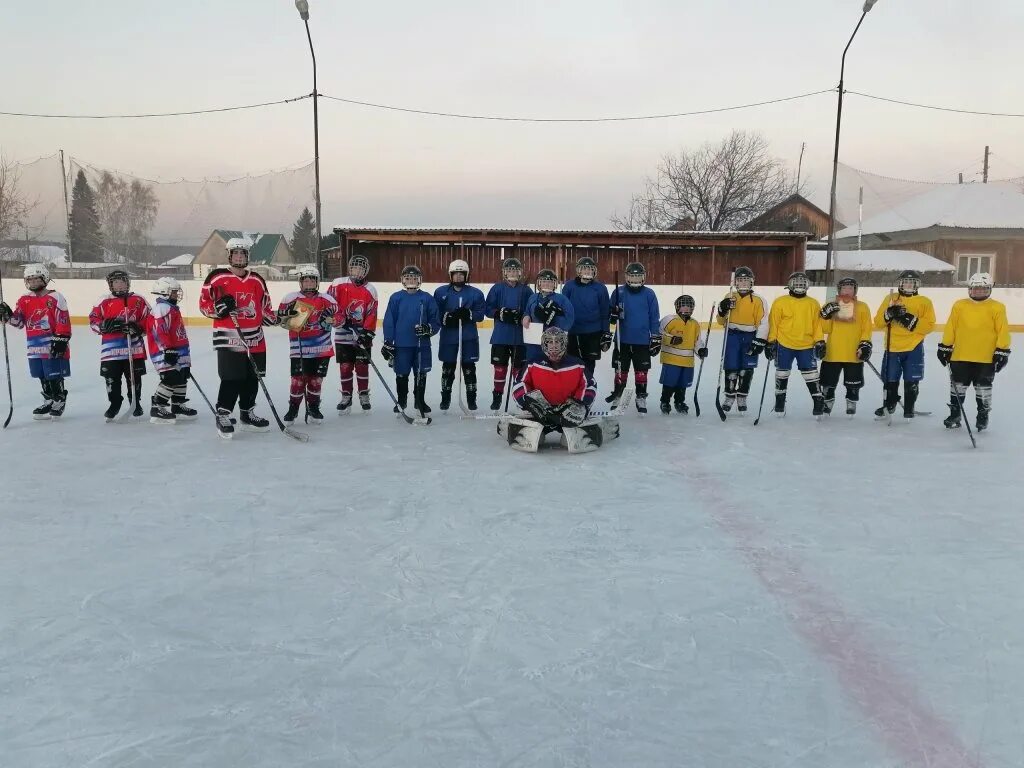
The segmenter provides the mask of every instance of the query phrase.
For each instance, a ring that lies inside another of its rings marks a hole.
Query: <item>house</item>
[[[798,193],[794,193],[739,228],[744,231],[810,232],[816,238],[828,237],[829,232],[829,214]],[[836,230],[846,226],[836,221]]]
[[[197,277],[205,276],[214,266],[226,264],[226,245],[229,240],[235,238],[246,238],[252,243],[250,249],[250,266],[266,277],[270,277],[293,266],[295,261],[284,236],[280,234],[260,233],[252,233],[235,230],[216,229],[209,235],[194,259],[193,268]]]
[[[952,283],[954,267],[946,262],[918,251],[893,249],[872,249],[868,250],[833,251],[834,280],[838,280],[847,277],[854,277],[862,287],[894,286],[901,271],[912,269],[922,273],[924,285],[931,287],[947,286]],[[826,250],[809,248],[806,255],[805,271],[815,285],[825,285],[825,272]]]
[[[940,185],[865,220],[862,227],[863,248],[905,249],[922,252],[952,266],[955,271],[955,284],[965,284],[971,275],[977,272],[990,272],[997,285],[1024,285],[1024,189],[1012,182],[994,182],[985,184],[954,184]],[[858,226],[836,232],[836,249],[843,250],[857,247]]]

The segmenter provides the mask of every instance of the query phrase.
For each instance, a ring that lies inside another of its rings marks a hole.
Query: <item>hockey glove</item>
[[[869,341],[862,341],[858,346],[856,352],[857,360],[864,361],[870,360],[873,350],[873,344]]]
[[[839,304],[835,302],[829,302],[822,307],[819,314],[822,319],[828,320],[834,315],[839,312],[840,308]]]
[[[67,352],[70,339],[69,336],[55,335],[51,337],[49,354],[51,359],[59,359],[64,358]]]
[[[770,361],[774,361],[777,355],[777,343],[773,342],[774,343],[767,344],[767,342],[763,348],[763,352],[766,360]],[[755,345],[758,340],[755,339]]]
[[[896,322],[903,326],[909,331],[913,331],[917,324],[918,320],[916,316],[912,314],[904,312],[902,315],[896,318]]]
[[[333,312],[329,311],[325,311],[321,313],[316,325],[323,331],[328,333],[335,324],[335,316]]]
[[[237,306],[234,296],[227,294],[218,299],[214,304],[214,310],[217,318],[224,319],[228,317],[232,312],[236,310]]]
[[[719,302],[717,312],[720,317],[725,317],[735,308],[736,302],[735,298],[731,296],[727,296]]]
[[[290,317],[296,316],[299,314],[295,307],[295,302],[293,301],[281,307],[276,311],[278,324],[284,325]]]
[[[682,344],[683,340],[682,336],[671,336],[668,343],[672,346],[677,346]]]
[[[993,363],[996,373],[1000,372],[1007,364],[1009,359],[1010,351],[1009,349],[1001,348],[997,348],[994,353],[993,358]]]
[[[0,323],[8,323],[13,315],[13,312],[10,306],[4,302],[0,302]]]
[[[472,322],[472,313],[470,307],[466,306],[460,306],[454,313],[457,318],[464,323]]]
[[[570,398],[559,408],[562,426],[577,427],[587,419],[588,407],[576,399]]]
[[[124,325],[125,332],[131,339],[137,339],[143,335],[143,330],[139,324],[134,321],[129,321]]]
[[[414,326],[414,332],[418,339],[429,338],[432,334],[431,327],[429,324],[421,323]]]
[[[817,360],[822,360],[826,356],[827,346],[825,341],[817,341],[814,345],[814,354]]]
[[[503,308],[498,310],[497,317],[498,321],[517,325],[521,323],[522,318],[522,314],[519,310],[510,308]]]
[[[552,324],[560,312],[560,308],[556,306],[552,301],[545,304],[538,304],[535,311],[538,319],[546,325]]]
[[[456,311],[446,311],[442,318],[442,324],[447,328],[457,328],[459,325],[460,319]]]
[[[123,318],[119,317],[104,319],[99,326],[100,332],[104,334],[123,333],[125,330],[125,322]]]
[[[358,333],[359,329],[363,327],[363,320],[355,317],[346,315],[345,319],[342,326],[343,328],[354,331]]]
[[[385,340],[385,341],[381,349],[381,355],[384,360],[390,364],[393,362],[396,352],[395,346],[393,342]]]
[[[708,348],[705,346],[701,346],[696,349],[696,354],[699,359],[705,359],[708,355]]]
[[[375,332],[362,328],[361,328],[356,331],[357,337],[357,345],[363,349],[368,350],[372,347],[372,344],[375,337]]]
[[[937,350],[937,357],[940,363],[944,367],[946,367],[950,361],[953,352],[953,348],[951,345],[939,344]]]
[[[618,321],[624,317],[624,309],[619,303],[611,306],[609,315],[610,323],[611,325],[615,325]]]
[[[649,352],[652,357],[657,355],[660,353],[662,345],[662,338],[660,334],[650,336]]]
[[[891,322],[897,320],[901,317],[906,314],[906,309],[904,305],[900,304],[893,304],[888,307],[884,313],[883,318],[886,322]]]
[[[523,398],[522,407],[532,415],[537,421],[544,422],[548,420],[552,413],[552,408],[540,390],[534,390],[527,393]]]
[[[745,352],[747,356],[756,356],[765,351],[768,344],[765,339],[755,338],[748,347]],[[766,359],[772,359],[767,357],[766,353]]]
[[[177,365],[179,357],[179,352],[175,349],[165,349],[163,356],[164,363],[172,367]]]
[[[609,332],[602,333],[600,345],[602,352],[607,352],[611,348],[613,341],[613,335]]]

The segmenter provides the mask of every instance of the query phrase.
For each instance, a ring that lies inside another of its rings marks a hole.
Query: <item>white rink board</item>
[[[712,402],[718,335],[703,375],[703,416],[623,418],[621,439],[592,455],[519,455],[498,442],[492,421],[466,423],[449,414],[424,429],[394,419],[374,378],[372,414],[337,418],[334,365],[325,390],[328,421],[303,445],[275,433],[219,440],[209,418],[172,427],[103,423],[96,337],[76,327],[68,412],[62,424],[30,422],[38,394],[27,378],[19,332],[12,332],[15,420],[3,434],[0,558],[0,739],[3,768],[54,766],[209,768],[489,766],[894,768],[898,766],[1014,768],[1024,764],[1024,649],[1020,434],[1024,433],[1024,361],[1014,359],[997,380],[992,428],[973,452],[963,431],[946,432],[940,422],[945,392],[932,336],[920,407],[937,415],[890,428],[869,419],[880,389],[870,380],[858,419],[811,420],[809,396],[795,377],[787,418],[717,420]],[[212,397],[216,389],[209,328],[192,328],[196,375]],[[283,406],[287,383],[283,332],[271,328],[270,388]],[[607,359],[598,370],[603,393],[610,383]],[[436,368],[427,401],[437,406]]]

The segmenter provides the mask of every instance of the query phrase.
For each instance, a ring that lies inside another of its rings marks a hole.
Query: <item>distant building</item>
[[[815,239],[827,238],[829,231],[829,214],[801,195],[794,193],[739,228],[744,231],[806,232],[813,234]],[[836,225],[837,230],[846,226],[837,220]]]
[[[216,229],[212,232],[196,255],[193,265],[197,277],[205,276],[214,266],[226,264],[226,245],[231,238],[247,238],[252,244],[250,251],[250,266],[267,277],[276,276],[292,267],[295,261],[284,236],[280,234],[260,233],[251,233],[235,230]]]
[[[862,287],[893,286],[902,271],[912,269],[922,273],[924,285],[935,287],[952,285],[954,267],[941,260],[918,251],[894,249],[872,249],[857,251],[834,251],[834,280],[846,277],[854,277]],[[807,251],[805,269],[813,283],[821,286],[825,283],[825,271],[826,251],[823,244]]]

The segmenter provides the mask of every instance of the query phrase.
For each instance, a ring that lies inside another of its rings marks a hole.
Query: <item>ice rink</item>
[[[655,383],[648,417],[624,416],[621,438],[592,455],[518,454],[499,442],[492,422],[437,415],[437,368],[427,398],[437,417],[430,428],[401,423],[372,373],[373,412],[337,418],[337,369],[333,363],[325,387],[326,422],[305,445],[274,432],[220,440],[199,397],[200,421],[172,426],[104,422],[97,336],[76,325],[67,415],[58,423],[31,422],[39,391],[27,375],[21,332],[10,330],[15,391],[15,421],[3,432],[2,533],[0,544],[0,767],[23,768],[591,767],[612,768],[1020,768],[1024,763],[1024,525],[1021,521],[1024,360],[1014,358],[996,381],[991,428],[972,451],[966,433],[942,428],[948,385],[930,339],[920,407],[935,414],[889,427],[872,419],[881,388],[870,375],[858,417],[814,421],[803,381],[792,378],[789,416],[763,418],[718,419],[713,406],[720,334],[714,335],[701,386],[702,416],[659,414]],[[217,384],[208,328],[191,328],[196,376],[212,398]],[[281,411],[287,402],[286,342],[272,328],[269,385]],[[598,369],[602,396],[611,385],[608,359]],[[156,379],[151,369],[143,387],[147,405]],[[490,365],[480,364],[482,390],[489,390]]]

